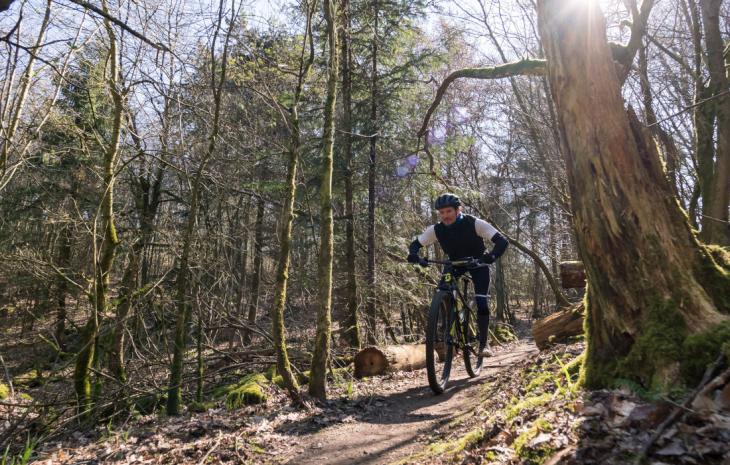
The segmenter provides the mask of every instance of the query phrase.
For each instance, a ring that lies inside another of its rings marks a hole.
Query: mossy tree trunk
[[[332,187],[334,133],[334,119],[338,74],[336,8],[333,0],[324,0],[324,14],[327,25],[328,53],[328,70],[327,93],[324,110],[324,124],[321,165],[322,175],[320,190],[320,247],[318,272],[317,326],[314,351],[312,361],[309,394],[320,399],[326,398],[326,373],[330,347],[331,319],[332,284],[333,232]]]
[[[74,384],[80,413],[85,417],[89,415],[93,406],[91,387],[91,369],[97,357],[99,320],[104,314],[108,303],[108,289],[117,246],[119,242],[115,225],[113,203],[114,186],[116,178],[115,173],[122,128],[124,109],[124,100],[120,84],[119,59],[116,34],[109,20],[105,19],[104,24],[109,40],[107,85],[113,104],[111,137],[104,148],[103,179],[99,214],[102,220],[103,234],[98,249],[95,243],[95,256],[91,314],[82,331],[81,348],[77,357],[74,373]],[[107,10],[106,2],[102,2],[102,7]]]
[[[220,0],[218,16],[210,51],[212,81],[211,86],[214,105],[212,126],[208,139],[208,145],[195,173],[191,185],[191,200],[185,229],[181,238],[182,246],[176,283],[176,294],[177,312],[173,356],[170,371],[170,377],[168,386],[167,411],[168,415],[179,415],[182,399],[182,394],[181,390],[188,323],[190,319],[190,305],[188,293],[189,268],[198,210],[202,178],[205,169],[215,151],[220,128],[221,98],[226,76],[230,34],[235,22],[234,18],[235,8],[231,8],[231,16],[225,37],[223,49],[220,60],[216,60],[216,46],[218,37],[224,21],[224,8],[225,0]],[[220,72],[216,69],[220,62]]]
[[[588,345],[584,376],[589,387],[606,386],[617,377],[629,377],[653,386],[677,379],[685,366],[699,362],[686,350],[690,338],[726,321],[730,312],[730,260],[720,251],[713,252],[698,242],[667,181],[659,156],[647,130],[641,127],[633,112],[625,110],[616,69],[606,38],[604,18],[596,2],[567,2],[560,0],[540,0],[538,4],[538,19],[541,38],[548,60],[548,75],[560,126],[572,203],[573,219],[579,251],[586,268],[589,285],[586,293]]]
[[[291,366],[288,356],[284,323],[284,312],[286,303],[292,241],[292,230],[294,218],[294,205],[297,188],[296,179],[301,146],[300,123],[298,109],[305,81],[308,76],[314,60],[314,45],[312,37],[312,19],[316,5],[316,1],[312,1],[306,5],[307,14],[306,29],[302,44],[298,79],[293,101],[289,111],[290,116],[287,122],[290,133],[289,154],[287,169],[287,179],[285,199],[281,214],[281,227],[279,241],[280,250],[277,265],[275,289],[275,302],[271,310],[272,324],[272,336],[277,359],[277,373],[282,376],[284,386],[292,400],[300,401],[298,383],[291,370]],[[307,46],[309,42],[309,52],[307,55]]]
[[[352,142],[352,89],[351,68],[349,0],[342,0],[341,11],[343,26],[341,30],[342,89],[343,106],[342,127],[342,149],[345,160],[345,203],[346,215],[345,248],[347,277],[346,292],[347,308],[342,322],[344,327],[342,335],[349,346],[360,349],[360,328],[358,314],[355,243],[354,218],[353,181],[352,161],[353,157]]]

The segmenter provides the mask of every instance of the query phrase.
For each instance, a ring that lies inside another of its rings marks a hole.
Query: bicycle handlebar
[[[448,260],[444,261],[436,260],[425,259],[427,263],[432,264],[439,264],[452,266],[457,267],[468,267],[472,269],[486,267],[490,264],[480,262],[477,258],[472,258],[467,259],[455,260],[454,261]]]

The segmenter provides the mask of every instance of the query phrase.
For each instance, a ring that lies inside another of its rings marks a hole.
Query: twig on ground
[[[693,401],[708,383],[712,378],[713,374],[722,363],[724,359],[724,354],[720,354],[716,360],[708,366],[699,384],[695,389],[685,400],[681,405],[676,407],[669,415],[657,428],[642,449],[636,459],[635,463],[640,464],[645,461],[651,448],[654,444],[661,436],[668,427],[685,416],[689,407]]]
[[[218,438],[215,443],[206,453],[201,459],[198,463],[198,465],[202,465],[206,463],[207,460],[210,455],[220,444],[222,440],[222,431],[218,431]]]

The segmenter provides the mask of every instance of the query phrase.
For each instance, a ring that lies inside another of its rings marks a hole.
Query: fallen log
[[[426,353],[425,344],[413,344],[411,345],[401,345],[389,346],[381,348],[377,347],[368,347],[360,351],[354,358],[354,376],[357,378],[379,375],[388,372],[403,370],[407,371],[416,370],[425,367],[426,361]]]
[[[583,333],[584,306],[582,302],[564,310],[559,311],[533,323],[532,333],[536,346],[541,350],[547,348],[550,344],[564,342],[570,337],[578,335]]]
[[[584,267],[582,261],[567,261],[559,263],[561,284],[564,289],[579,288],[584,288],[586,285],[586,276]]]

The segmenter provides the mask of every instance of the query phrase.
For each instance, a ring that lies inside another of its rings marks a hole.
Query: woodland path
[[[472,379],[468,378],[460,359],[456,359],[449,387],[443,395],[434,396],[427,384],[425,370],[421,370],[405,384],[400,384],[391,388],[382,401],[376,401],[377,411],[365,419],[359,418],[355,423],[340,423],[309,434],[303,434],[293,441],[291,450],[286,457],[281,457],[281,463],[302,465],[315,464],[326,464],[330,465],[349,464],[357,465],[389,463],[409,456],[423,448],[423,442],[418,441],[419,437],[430,435],[440,427],[460,416],[469,414],[479,401],[480,387],[490,380],[490,376],[511,366],[538,351],[532,342],[523,341],[496,355],[488,360],[479,377]]]

